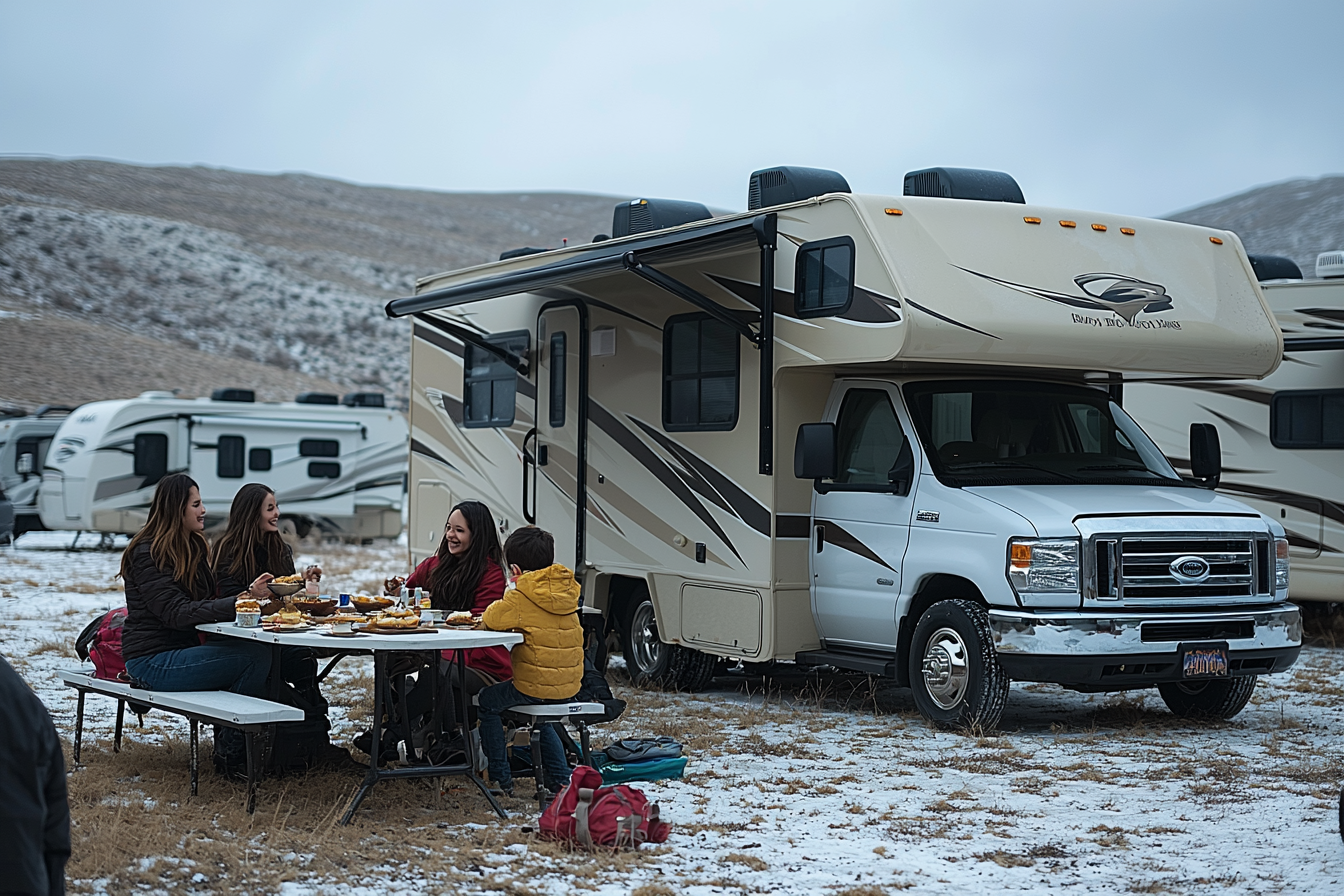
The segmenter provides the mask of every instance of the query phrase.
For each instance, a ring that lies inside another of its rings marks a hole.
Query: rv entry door
[[[586,502],[585,447],[586,409],[585,401],[587,352],[586,309],[576,303],[565,302],[545,305],[538,318],[537,337],[536,424],[535,461],[533,485],[536,525],[552,533],[555,540],[555,561],[574,569],[583,558],[584,521],[581,510]]]
[[[867,383],[846,387],[836,419],[836,476],[831,491],[813,494],[813,527],[810,554],[814,615],[822,640],[830,647],[859,647],[893,651],[896,645],[896,613],[904,554],[908,543],[913,485],[897,495],[891,480],[903,467],[910,468],[911,448],[894,409],[895,387]]]

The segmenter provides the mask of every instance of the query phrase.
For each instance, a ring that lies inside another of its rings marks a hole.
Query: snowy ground
[[[390,860],[380,852],[387,832],[363,828],[349,835],[340,871],[298,859],[277,888],[290,896],[386,892],[633,893],[642,896],[677,893],[877,894],[1063,890],[1081,893],[1344,893],[1344,849],[1337,828],[1337,801],[1344,770],[1344,651],[1309,647],[1291,674],[1262,679],[1250,707],[1230,723],[1208,726],[1176,722],[1153,693],[1088,697],[1050,686],[1014,685],[1000,735],[982,738],[933,730],[915,714],[908,692],[853,677],[722,677],[708,693],[692,696],[632,691],[614,671],[618,694],[632,701],[625,717],[596,736],[599,744],[626,734],[678,734],[693,755],[686,779],[643,786],[675,828],[667,847],[638,861],[573,858],[533,839],[525,813],[503,823],[481,813],[433,812],[433,797],[412,809],[420,861]],[[120,604],[115,553],[64,550],[70,536],[42,533],[0,550],[0,651],[36,689],[68,740],[74,717],[74,694],[55,684],[54,670],[74,664],[66,646],[97,609]],[[176,875],[171,857],[138,854],[132,843],[123,862],[141,870],[137,891],[226,892],[241,870]],[[369,585],[404,566],[404,548],[384,545],[366,548],[330,547],[311,552],[341,582]],[[112,701],[89,699],[86,738],[101,738],[72,777],[72,790],[101,763],[111,763]],[[178,718],[153,714],[131,736],[144,756],[168,754],[185,727]],[[338,740],[354,734],[361,700],[333,700]],[[346,662],[327,684],[328,693],[352,690],[367,680],[367,668]],[[71,881],[76,892],[116,892],[111,878]]]

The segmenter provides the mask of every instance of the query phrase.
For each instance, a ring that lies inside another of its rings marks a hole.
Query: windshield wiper
[[[948,472],[954,475],[961,471],[973,469],[988,468],[1030,470],[1053,475],[1070,482],[1080,482],[1084,481],[1065,473],[1030,463],[1002,460],[1004,461],[984,461],[959,464],[948,466]]]
[[[1114,470],[1139,471],[1157,474],[1142,464],[1114,463],[1116,464],[1105,464],[1084,466],[1076,468],[1077,471],[1095,471]]]

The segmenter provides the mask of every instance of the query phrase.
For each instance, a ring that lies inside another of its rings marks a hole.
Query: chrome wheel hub
[[[969,667],[967,659],[967,647],[959,634],[953,628],[943,627],[934,632],[925,647],[922,663],[922,673],[925,687],[930,697],[939,708],[949,710],[960,704],[966,695],[969,683]]]
[[[661,642],[658,633],[655,615],[651,602],[646,601],[634,610],[631,622],[631,647],[635,655],[631,658],[638,672],[651,673],[661,665],[668,646]]]

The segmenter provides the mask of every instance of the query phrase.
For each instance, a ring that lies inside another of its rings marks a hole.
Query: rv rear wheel
[[[1160,695],[1170,710],[1180,718],[1215,720],[1227,720],[1238,714],[1247,704],[1257,684],[1258,676],[1251,676],[1197,682],[1174,682],[1157,685]]]
[[[915,703],[922,715],[940,726],[993,729],[999,722],[1007,699],[1009,679],[996,657],[985,608],[973,601],[957,599],[936,602],[919,618],[912,640],[909,658],[909,675]]]
[[[670,671],[672,682],[678,690],[688,692],[698,692],[707,687],[713,678],[719,663],[719,658],[713,655],[678,645],[674,647]]]
[[[671,665],[674,645],[663,643],[659,637],[654,609],[650,599],[646,597],[623,616],[621,630],[622,650],[629,674],[637,685],[659,684],[670,685],[669,672]]]

